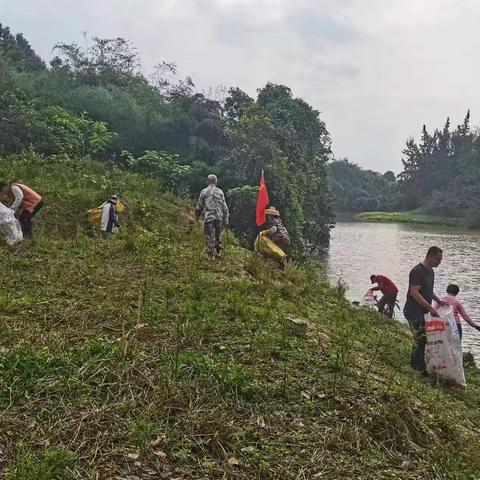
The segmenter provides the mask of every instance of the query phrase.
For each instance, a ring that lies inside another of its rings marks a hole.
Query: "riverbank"
[[[232,242],[227,244],[223,259],[213,262],[204,258],[202,227],[193,221],[189,204],[171,195],[159,193],[159,186],[151,180],[81,160],[28,158],[28,162],[0,159],[0,177],[21,179],[46,194],[47,206],[33,222],[37,238],[12,251],[0,245],[0,268],[9,275],[0,276],[1,325],[0,362],[0,471],[7,480],[113,478],[251,479],[346,478],[371,480],[435,478],[474,480],[480,475],[480,416],[480,371],[472,366],[467,369],[467,390],[450,390],[418,377],[408,367],[411,339],[406,327],[362,308],[354,308],[344,299],[344,290],[319,281],[316,271],[290,264],[284,271]],[[123,193],[128,206],[119,235],[109,241],[89,237],[78,225],[88,207],[97,204],[113,192]],[[294,320],[303,319],[307,325],[305,333]]]
[[[460,226],[465,227],[465,220],[458,218],[452,218],[437,216],[422,214],[415,211],[409,212],[367,212],[359,213],[353,217],[357,220],[372,222],[392,222],[399,223],[422,224],[429,225],[452,226]]]

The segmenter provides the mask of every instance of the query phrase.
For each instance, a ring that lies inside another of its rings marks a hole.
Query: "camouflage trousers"
[[[222,240],[221,236],[222,232],[222,222],[218,220],[214,220],[204,224],[204,229],[206,249],[207,254],[212,255],[220,253],[223,247],[222,244]]]

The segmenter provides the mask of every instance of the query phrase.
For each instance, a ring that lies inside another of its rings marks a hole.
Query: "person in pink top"
[[[460,290],[458,285],[454,284],[450,284],[447,288],[447,295],[442,298],[441,297],[441,301],[448,304],[452,306],[455,320],[456,320],[458,331],[459,331],[460,339],[462,338],[462,332],[461,317],[470,325],[475,329],[480,331],[480,325],[478,325],[473,321],[471,319],[465,310],[461,302],[456,298]]]

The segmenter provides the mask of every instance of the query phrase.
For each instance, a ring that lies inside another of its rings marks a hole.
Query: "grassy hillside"
[[[283,272],[228,240],[224,258],[211,263],[203,257],[201,227],[193,222],[188,204],[158,191],[154,182],[133,175],[109,171],[85,161],[75,163],[61,158],[43,160],[32,158],[0,160],[0,177],[20,179],[43,191],[49,204],[36,221],[37,239],[14,250],[1,245],[0,436],[0,467],[6,479],[315,479],[479,479],[480,375],[474,366],[467,371],[468,390],[449,390],[421,380],[407,369],[409,344],[408,330],[373,313],[350,307],[338,291],[318,281],[315,271],[291,265]],[[124,196],[129,207],[120,236],[110,242],[88,237],[78,224],[87,208],[99,203],[113,191]],[[307,337],[298,337],[290,327],[289,315],[309,320]]]

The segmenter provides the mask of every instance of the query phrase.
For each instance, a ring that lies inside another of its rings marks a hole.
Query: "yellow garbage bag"
[[[125,207],[123,203],[119,201],[118,201],[116,205],[116,212],[119,213],[123,213],[125,209]]]
[[[254,247],[256,251],[265,255],[273,258],[281,262],[285,260],[287,256],[285,252],[268,237],[268,229],[259,233],[255,242]]]
[[[102,206],[91,209],[87,211],[87,221],[90,226],[96,226],[100,225],[102,216],[103,206],[102,204]]]

